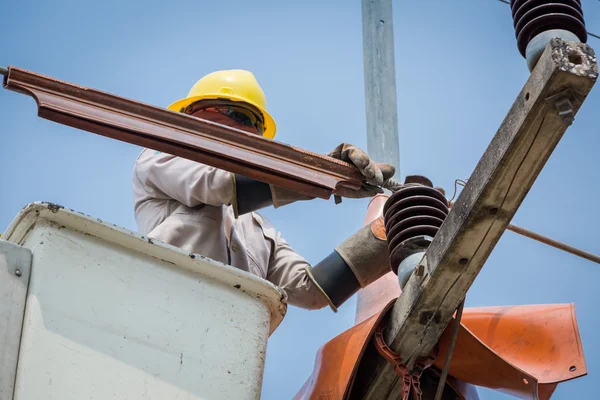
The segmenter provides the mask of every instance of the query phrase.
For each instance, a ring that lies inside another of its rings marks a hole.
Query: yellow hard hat
[[[266,98],[254,75],[250,72],[243,70],[224,70],[211,73],[205,76],[195,83],[189,92],[187,97],[178,101],[170,105],[167,109],[178,112],[181,112],[188,106],[200,100],[211,100],[223,99],[235,102],[242,102],[254,107],[261,113],[264,120],[264,125],[262,135],[267,138],[273,139],[276,132],[276,124],[272,117],[266,110]]]

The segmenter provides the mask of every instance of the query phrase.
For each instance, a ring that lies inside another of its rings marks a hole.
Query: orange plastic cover
[[[471,308],[464,310],[460,328],[450,366],[449,384],[461,393],[464,398],[472,398],[469,388],[469,384],[491,388],[525,399],[550,399],[558,383],[586,375],[587,371],[573,304],[557,304]],[[295,399],[314,399],[343,400],[350,392],[359,363],[367,343],[371,340],[375,326],[401,293],[396,275],[391,272],[359,292],[357,308],[356,325],[327,343],[318,352],[313,373]],[[379,194],[370,202],[364,225],[368,224],[381,217],[382,209],[388,196]],[[441,369],[445,360],[452,323],[440,337],[438,357],[432,368]]]
[[[319,349],[316,356],[314,369],[312,374],[294,398],[294,400],[306,400],[317,399],[340,400],[347,398],[362,355],[374,332],[374,328],[394,302],[390,302],[383,311],[374,315],[337,336]]]
[[[549,399],[559,382],[582,376],[587,373],[578,329],[572,304],[534,305],[503,307],[489,307],[465,309],[450,367],[449,374],[458,383],[466,383],[498,390],[523,399]],[[320,399],[345,400],[349,394],[358,366],[366,345],[371,339],[375,327],[393,303],[391,302],[380,312],[336,337],[322,347],[317,354],[314,371],[294,400]],[[440,339],[438,357],[433,365],[439,369],[443,368],[451,331],[451,323]]]
[[[586,375],[587,371],[573,304],[553,304],[549,305],[532,305],[472,308],[464,310],[461,326],[449,373],[457,379],[477,385],[499,390],[524,399],[536,399],[536,393],[540,399],[549,399],[558,383]],[[434,365],[442,368],[451,331],[447,329],[440,340],[439,345],[440,355]]]

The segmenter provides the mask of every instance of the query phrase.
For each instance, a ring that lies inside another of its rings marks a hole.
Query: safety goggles
[[[237,123],[249,127],[255,127],[262,136],[264,129],[264,121],[261,113],[255,112],[252,108],[240,103],[233,103],[229,101],[211,100],[204,100],[192,104],[185,109],[184,112],[190,115],[200,111],[212,109],[228,117]]]

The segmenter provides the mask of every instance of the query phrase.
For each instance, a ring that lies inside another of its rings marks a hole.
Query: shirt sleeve
[[[135,169],[135,176],[146,192],[151,196],[155,198],[173,199],[189,207],[195,207],[202,204],[212,205],[210,206],[230,205],[234,196],[234,181],[232,173],[179,157],[151,150],[146,148],[136,160]]]
[[[268,231],[266,236],[271,236],[274,243],[268,270],[267,279],[272,283],[281,288],[287,295],[289,304],[303,309],[314,310],[328,306],[328,302],[325,296],[309,277],[307,271],[311,266],[305,259],[293,250],[293,249],[269,223],[263,219],[264,229]]]

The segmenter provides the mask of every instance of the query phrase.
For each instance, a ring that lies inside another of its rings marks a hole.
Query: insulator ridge
[[[559,29],[568,31],[577,36],[582,43],[586,43],[587,39],[587,34],[580,0],[511,0],[511,7],[518,48],[521,54],[525,57],[527,46],[531,40],[539,34],[546,31]]]
[[[383,210],[391,268],[397,274],[398,267],[405,258],[416,250],[415,246],[425,250],[430,239],[434,237],[448,214],[449,210],[447,200],[441,192],[431,187],[425,186],[408,186],[396,192],[387,200]]]

